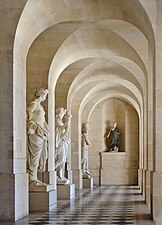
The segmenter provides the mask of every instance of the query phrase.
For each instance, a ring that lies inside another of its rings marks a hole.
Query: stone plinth
[[[57,187],[57,199],[60,200],[69,200],[75,197],[75,184],[71,184],[65,185],[58,184]]]
[[[101,153],[101,160],[102,164],[101,175],[101,185],[137,185],[137,169],[135,168],[128,167],[127,158],[126,152],[105,152]]]
[[[83,178],[83,188],[92,188],[93,186],[93,178]]]
[[[54,185],[46,185],[48,186],[44,186],[30,187],[29,196],[29,208],[30,212],[36,212],[47,211],[51,210],[56,207],[57,199],[57,198],[56,190],[54,190]]]
[[[152,205],[153,209],[153,217],[156,224],[157,225],[161,225],[162,223],[162,203],[161,205],[162,201],[162,173],[160,172],[153,172],[153,207]]]

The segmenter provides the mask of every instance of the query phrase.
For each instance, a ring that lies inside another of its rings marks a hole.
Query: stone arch
[[[144,115],[139,111],[143,110],[141,108],[143,104],[142,102],[138,103],[137,104],[139,96],[137,99],[132,93],[131,95],[131,88],[127,93],[125,90],[127,86],[128,89],[128,86],[125,82],[125,84],[124,89],[121,88],[124,84],[120,83],[120,79],[116,80],[115,82],[116,86],[119,81],[120,85],[115,87],[113,82],[112,81],[109,85],[110,80],[108,78],[106,81],[102,81],[99,85],[94,82],[90,83],[90,81],[88,86],[82,86],[84,87],[80,89],[76,95],[76,102],[74,99],[72,102],[72,106],[71,110],[73,115],[72,128],[72,147],[73,145],[72,152],[72,159],[75,158],[75,166],[72,165],[72,169],[75,171],[74,174],[77,173],[76,170],[76,165],[77,165],[79,170],[80,166],[80,138],[81,134],[80,133],[82,109],[86,103],[83,102],[87,102],[87,105],[93,103],[93,99],[97,100],[96,99],[100,98],[100,96],[105,96],[108,98],[108,94],[109,92],[109,97],[111,97],[115,96],[119,98],[121,97],[119,96],[127,96],[127,98],[129,103],[129,96],[133,95],[132,96],[132,100],[131,100],[138,111],[140,116]],[[79,163],[77,164],[76,163],[77,161]],[[79,177],[78,173],[77,176]],[[86,122],[84,121],[82,121],[82,122]],[[75,150],[78,149],[78,151]],[[95,101],[94,104],[95,106]],[[101,91],[101,95],[100,94]]]
[[[28,1],[22,13],[15,35],[13,54],[13,77],[14,107],[13,111],[14,123],[14,131],[16,131],[14,134],[14,149],[13,149],[15,160],[18,159],[19,163],[23,165],[23,169],[24,171],[25,151],[25,147],[23,150],[16,138],[16,135],[19,128],[19,124],[24,124],[22,131],[19,136],[20,139],[24,140],[24,147],[25,145],[25,115],[26,95],[26,91],[24,92],[26,85],[26,62],[29,49],[38,36],[49,27],[62,22],[81,22],[79,23],[102,21],[107,19],[107,14],[109,18],[114,19],[123,20],[135,25],[146,37],[149,43],[151,51],[152,59],[154,56],[154,35],[151,23],[144,9],[139,1],[127,1],[124,8],[124,0],[119,1],[109,0],[111,7],[107,7],[107,1],[105,0],[96,1],[95,3],[92,1],[88,1],[88,2],[80,0],[78,5],[78,1],[66,2],[66,3],[62,0],[58,1],[54,0],[53,1],[49,0],[47,1],[41,0],[37,1],[28,0]],[[54,120],[53,115],[54,113],[54,109],[53,105],[49,104],[49,118],[52,122],[52,126],[54,125]],[[100,9],[99,11],[99,15],[93,13],[91,6],[91,3],[95,7]],[[51,90],[49,98],[51,102],[54,102],[54,90]],[[17,157],[18,153],[18,149],[22,149],[22,153],[21,158]],[[50,127],[52,136],[54,136],[54,127]],[[151,68],[152,71],[154,71],[154,64]],[[153,77],[153,73],[151,72],[151,77]],[[87,54],[86,50],[83,54]],[[103,57],[105,53],[103,50]],[[15,163],[15,170],[17,165]],[[51,140],[51,146],[53,143]],[[154,88],[154,83],[152,88]],[[94,54],[92,51],[92,55]]]
[[[41,32],[54,24],[66,21],[92,21],[92,22],[96,21],[97,16],[93,14],[90,8],[88,8],[88,13],[83,6],[86,3],[82,0],[78,6],[75,2],[71,3],[71,7],[69,9],[64,1],[49,1],[46,3],[43,1],[35,1],[33,4],[33,1],[29,0],[26,5],[23,12],[18,25],[15,37],[14,50],[14,64],[15,84],[17,78],[21,82],[21,86],[24,87],[24,83],[21,74],[25,74],[25,63],[28,51],[31,44],[35,39]],[[131,14],[131,17],[127,17],[128,22],[138,27],[145,35],[148,39],[153,48],[153,44],[154,45],[152,40],[154,40],[151,23],[150,23],[149,19],[144,10],[138,1],[134,2],[127,2],[124,9],[122,4],[118,5],[117,0],[115,3],[109,0],[110,6],[112,3],[114,8],[110,7],[107,8],[107,1],[97,1],[94,7],[98,7],[99,3],[101,7],[101,2],[102,2],[102,9],[99,13],[99,20],[103,20],[103,16],[105,20],[105,15],[110,15],[111,18],[113,18],[126,21],[126,18],[124,16],[125,11]],[[24,101],[25,95],[23,92],[20,102],[24,107]],[[139,15],[138,20],[134,12],[136,7],[141,10],[137,11]],[[75,13],[78,9],[80,13],[80,17],[77,17]],[[91,18],[86,16],[85,17],[86,13],[93,16]],[[107,14],[107,10],[111,10],[111,14]],[[18,98],[19,93],[15,93],[16,98]],[[150,25],[144,26],[144,22]],[[23,112],[23,118],[25,117],[24,110]],[[87,6],[92,3],[90,1]],[[119,13],[115,13],[117,9]],[[142,19],[143,23],[140,23]],[[28,22],[26,22],[28,17]],[[23,135],[23,140],[25,137]]]
[[[103,95],[103,99],[101,98],[95,106],[88,118],[89,123],[90,127],[89,132],[89,137],[91,144],[89,147],[89,160],[90,162],[89,167],[90,171],[93,175],[96,184],[103,184],[103,171],[100,169],[105,169],[100,163],[100,153],[110,149],[110,140],[106,138],[106,141],[104,135],[107,134],[113,121],[117,121],[119,129],[121,134],[120,139],[119,149],[123,155],[127,155],[126,160],[128,160],[128,163],[132,172],[132,181],[129,179],[129,175],[127,175],[127,178],[130,182],[137,182],[137,170],[139,166],[138,162],[141,152],[139,149],[140,145],[138,137],[139,116],[138,118],[135,108],[130,105],[127,98],[130,98],[130,96],[126,96],[119,94],[119,96],[115,93],[111,95],[106,95],[106,91]],[[108,166],[107,175],[105,179],[105,184],[113,184],[113,178],[111,181],[111,177],[108,171],[115,171],[115,167],[111,168],[111,162]],[[111,114],[112,109],[107,108],[107,106],[113,106],[114,104],[120,106],[120,110],[115,113],[115,115]],[[131,169],[130,163],[133,159],[135,167]],[[132,139],[128,141],[127,137],[132,133],[131,137]],[[119,177],[115,182],[120,182]],[[105,134],[105,128],[107,129]],[[135,136],[133,138],[133,132]],[[96,118],[97,114],[99,116]]]

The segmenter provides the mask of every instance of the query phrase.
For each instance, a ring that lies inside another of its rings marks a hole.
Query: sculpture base
[[[102,152],[101,155],[101,159],[102,167],[100,171],[100,185],[137,185],[137,171],[138,161],[134,160],[136,161],[130,160],[132,161],[127,161],[127,153],[125,152]]]
[[[119,152],[119,149],[117,148],[115,149],[111,149],[103,151],[105,152],[109,152],[113,153],[114,151],[114,153]],[[121,150],[121,152],[122,152],[122,151]]]
[[[29,208],[30,212],[38,212],[49,211],[55,208],[57,204],[57,197],[56,190],[54,190],[54,185],[47,185],[45,186],[34,186],[31,188],[30,186],[29,197]]]
[[[93,178],[83,178],[83,188],[92,188],[93,186]]]
[[[62,185],[58,184],[57,185],[57,199],[60,200],[69,200],[75,197],[75,184]]]
[[[69,185],[70,184],[70,180],[66,178],[63,179],[59,179],[57,176],[57,185]]]
[[[41,185],[36,186],[38,185],[29,185],[29,191],[32,192],[48,192],[52,190],[54,190],[54,185],[50,184],[45,185],[47,186]]]

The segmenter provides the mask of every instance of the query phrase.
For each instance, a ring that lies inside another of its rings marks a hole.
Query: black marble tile
[[[101,187],[96,187],[92,190],[84,189],[80,191],[76,191],[76,198],[71,201],[58,201],[57,208],[51,211],[46,213],[38,218],[27,223],[21,224],[22,225],[28,225],[26,224],[34,225],[38,224],[42,225],[48,224],[53,225],[57,224],[66,225],[73,225],[84,224],[82,225],[94,224],[98,225],[103,224],[103,225],[118,224],[127,225],[125,224],[133,225],[138,224],[139,220],[137,221],[135,220],[136,216],[136,212],[135,208],[143,203],[137,204],[135,203],[134,198],[137,197],[134,192],[133,186],[129,187],[125,186],[103,186]],[[148,225],[145,220],[142,224],[143,225]],[[150,222],[149,224],[155,224]]]

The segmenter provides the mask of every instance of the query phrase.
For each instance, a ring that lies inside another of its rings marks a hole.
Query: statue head
[[[40,88],[42,89],[36,90],[34,92],[34,97],[37,98],[43,98],[40,100],[44,101],[45,100],[48,93],[49,93],[48,89],[46,89]]]
[[[117,122],[115,122],[117,121],[113,122],[113,126],[114,128],[117,127]]]
[[[87,122],[83,123],[82,122],[82,126],[81,130],[82,134],[85,133],[87,133],[89,128],[89,123]]]
[[[61,107],[57,109],[56,110],[56,117],[60,117],[62,119],[66,113],[67,110],[62,107]]]

